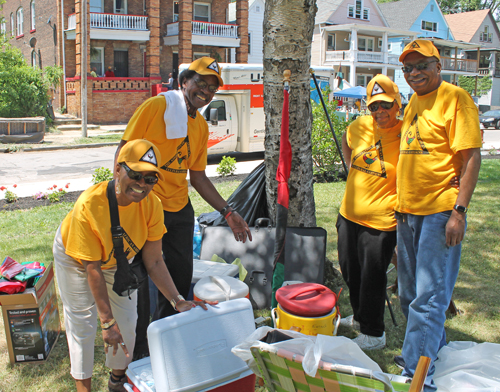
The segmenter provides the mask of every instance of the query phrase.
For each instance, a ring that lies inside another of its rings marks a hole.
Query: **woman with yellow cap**
[[[387,281],[386,272],[396,245],[396,221],[394,217],[394,208],[396,201],[396,169],[399,156],[400,132],[402,123],[397,117],[402,104],[398,87],[387,76],[378,74],[367,85],[367,105],[372,115],[360,117],[350,125],[342,140],[342,147],[346,161],[350,167],[345,192],[337,222],[339,261],[343,277],[348,286],[353,315],[341,320],[341,325],[353,327],[361,332],[354,340],[364,351],[385,348],[386,341],[384,321],[385,293]]]
[[[102,182],[84,191],[58,229],[53,245],[54,261],[60,295],[63,304],[65,324],[71,363],[71,374],[75,379],[78,392],[91,391],[91,379],[94,361],[94,345],[97,329],[97,315],[100,319],[106,357],[106,366],[112,369],[108,385],[110,391],[124,391],[125,371],[132,358],[130,352],[134,350],[137,313],[137,295],[134,291],[127,296],[120,296],[113,289],[117,267],[116,255],[111,230],[110,205],[108,199],[108,182]],[[184,312],[199,304],[206,310],[204,302],[185,301],[181,298],[163,261],[161,245],[161,240],[165,231],[161,203],[155,195],[150,194],[153,187],[163,176],[159,168],[161,157],[159,150],[147,140],[134,140],[122,148],[117,158],[115,183],[110,185],[110,191],[115,193],[118,206],[119,224],[123,229],[123,247],[129,264],[138,252],[142,250],[142,261],[149,275],[166,298],[172,301],[177,311]]]

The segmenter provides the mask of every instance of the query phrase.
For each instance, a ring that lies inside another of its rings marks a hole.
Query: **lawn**
[[[500,279],[500,266],[498,262],[500,251],[500,219],[498,215],[500,204],[498,193],[500,186],[500,160],[483,160],[480,179],[470,206],[467,235],[463,245],[461,270],[453,297],[462,314],[454,317],[449,316],[446,323],[448,340],[485,341],[500,343],[500,290],[496,284]],[[47,263],[52,261],[51,247],[55,230],[71,207],[68,202],[46,207],[39,207],[25,211],[0,211],[0,259],[8,255],[19,261],[35,260]],[[12,392],[22,390],[33,392],[58,391],[74,391],[74,383],[69,374],[69,362],[67,345],[64,330],[47,362],[37,364],[9,365],[3,321],[0,319],[0,392]],[[335,223],[344,188],[344,183],[315,184],[315,195],[317,224],[328,231],[327,258],[338,270]],[[387,349],[368,353],[386,372],[400,373],[392,361],[393,356],[399,354],[404,337],[405,324],[396,295],[390,295],[398,326],[393,325],[387,310],[385,319],[386,323]],[[104,366],[102,337],[99,332],[96,341],[96,358],[94,370],[93,385],[95,391],[107,391],[108,372]],[[212,211],[210,207],[196,194],[190,194],[196,213]],[[237,180],[216,184],[222,195],[227,198],[238,185]],[[340,299],[340,308],[343,315],[351,314],[347,291],[345,287]],[[339,334],[353,338],[357,333],[340,328]],[[393,282],[395,275],[393,271],[388,279]],[[337,292],[341,287],[332,287]]]

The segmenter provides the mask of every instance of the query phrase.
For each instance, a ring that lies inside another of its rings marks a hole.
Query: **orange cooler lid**
[[[336,294],[326,287],[320,284],[314,283],[301,283],[282,287],[276,291],[276,299],[282,309],[289,313],[297,316],[310,317],[318,317],[326,315],[330,313],[336,305]]]

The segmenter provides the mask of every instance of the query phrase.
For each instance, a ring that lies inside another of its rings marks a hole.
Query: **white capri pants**
[[[76,381],[91,378],[93,372],[94,358],[94,347],[97,328],[97,308],[87,280],[87,274],[82,264],[66,254],[59,227],[53,245],[54,264],[60,296],[63,304],[65,325],[71,364],[71,374]],[[131,361],[135,343],[135,332],[137,320],[137,292],[132,293],[130,297],[120,297],[112,289],[116,268],[102,270],[104,276],[113,315],[117,322],[130,356],[126,357],[120,346],[116,355],[112,356],[113,348],[109,347],[105,365],[112,369],[126,369]]]

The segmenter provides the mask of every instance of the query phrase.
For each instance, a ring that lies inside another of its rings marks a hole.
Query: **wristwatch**
[[[181,295],[177,295],[177,296],[171,299],[170,302],[171,306],[176,310],[178,309],[176,307],[179,302],[184,301],[185,301],[185,298]]]
[[[230,204],[227,205],[219,211],[221,215],[225,217],[225,216],[230,208],[232,208],[228,205]]]
[[[457,211],[458,212],[462,213],[466,213],[468,212],[468,208],[457,204],[458,205],[454,205],[453,209]]]

